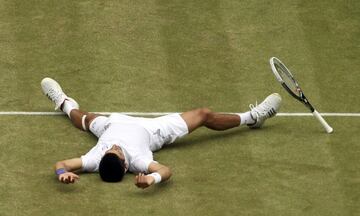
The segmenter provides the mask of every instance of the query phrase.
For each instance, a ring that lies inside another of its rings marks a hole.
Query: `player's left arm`
[[[148,170],[150,174],[146,175],[142,173],[139,173],[139,174],[135,176],[135,185],[140,188],[146,188],[156,183],[164,182],[170,178],[172,174],[170,168],[166,166],[159,163],[153,162],[151,162],[148,168]]]

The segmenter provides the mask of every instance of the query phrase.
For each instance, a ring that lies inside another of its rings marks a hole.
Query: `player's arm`
[[[148,168],[148,170],[150,174],[146,175],[142,173],[139,173],[135,178],[135,185],[140,188],[146,188],[156,183],[164,182],[170,178],[172,174],[170,168],[166,166],[159,163],[153,162],[151,162]]]
[[[72,159],[71,159],[60,161],[55,164],[55,173],[57,174],[58,178],[58,180],[62,182],[67,184],[69,183],[73,183],[80,178],[80,177],[73,172],[78,171],[80,170],[82,166],[82,162],[81,158],[74,158]]]

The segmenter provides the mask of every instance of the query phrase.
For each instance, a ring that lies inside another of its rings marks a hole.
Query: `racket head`
[[[273,73],[277,79],[282,85],[292,96],[301,101],[302,101],[303,95],[302,91],[299,85],[290,71],[278,58],[274,57],[272,57],[271,59],[270,57],[270,62],[271,68]]]
[[[277,79],[282,85],[292,96],[300,101],[305,104],[317,119],[322,125],[326,131],[328,133],[332,133],[334,129],[330,126],[328,124],[322,117],[314,108],[307,99],[303,93],[303,92],[299,85],[290,71],[278,58],[274,57],[273,57],[271,58],[270,59],[270,63],[272,71],[276,77]]]

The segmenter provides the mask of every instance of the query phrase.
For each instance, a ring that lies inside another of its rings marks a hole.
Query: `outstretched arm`
[[[80,177],[73,172],[80,170],[82,166],[82,162],[81,158],[74,158],[72,159],[71,159],[60,161],[55,164],[55,171],[58,177],[58,179],[60,182],[68,184],[69,183],[73,183],[80,178]]]
[[[148,169],[150,173],[151,174],[146,175],[142,173],[139,173],[135,178],[135,185],[140,188],[146,188],[156,183],[163,182],[167,180],[171,177],[172,174],[170,168],[166,166],[159,163],[151,162]]]

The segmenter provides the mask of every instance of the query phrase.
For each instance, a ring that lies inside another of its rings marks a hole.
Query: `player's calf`
[[[226,130],[231,128],[238,127],[240,124],[240,116],[235,114],[225,114],[213,112],[209,112],[206,116],[206,121],[204,122],[204,126],[210,129],[219,131]]]
[[[239,126],[240,124],[240,119],[239,115],[231,114],[224,114],[212,112],[210,109],[206,108],[201,108],[193,110],[181,114],[182,117],[185,121],[188,127],[190,133],[196,129],[202,126],[204,126],[210,129],[217,130],[224,130]]]

